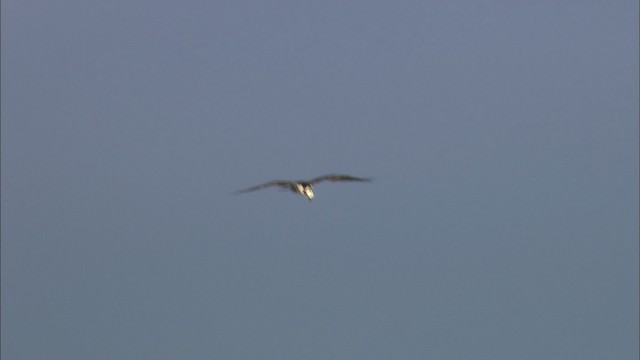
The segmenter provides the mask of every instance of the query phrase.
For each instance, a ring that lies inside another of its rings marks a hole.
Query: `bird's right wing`
[[[273,181],[272,181],[261,184],[248,188],[234,192],[234,194],[236,194],[254,191],[273,186],[287,187],[290,186],[291,182],[283,180],[275,180]]]

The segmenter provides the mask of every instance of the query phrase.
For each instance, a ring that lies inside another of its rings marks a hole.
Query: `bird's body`
[[[348,175],[338,174],[329,174],[309,180],[290,181],[288,180],[276,180],[257,185],[243,190],[238,191],[235,193],[241,193],[253,191],[274,186],[278,186],[282,188],[291,190],[293,192],[307,197],[310,201],[314,198],[313,187],[314,184],[324,181],[345,181],[368,182],[372,180],[368,178],[361,178]]]

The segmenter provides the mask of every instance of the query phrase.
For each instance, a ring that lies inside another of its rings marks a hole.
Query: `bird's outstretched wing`
[[[288,187],[291,185],[291,181],[279,180],[275,180],[273,181],[272,181],[261,184],[248,188],[234,192],[234,194],[236,194],[254,191],[273,186]]]
[[[365,182],[369,182],[373,179],[369,178],[364,178],[356,177],[348,175],[340,174],[330,174],[318,177],[317,177],[309,181],[313,184],[318,183],[324,181],[333,181],[331,182],[340,181],[348,181]]]

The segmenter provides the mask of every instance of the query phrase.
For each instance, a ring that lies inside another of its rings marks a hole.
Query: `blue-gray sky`
[[[2,358],[8,360],[65,359],[638,359],[638,2],[634,0],[594,1],[130,1],[31,0],[2,2]],[[319,184],[314,201],[272,189],[233,197],[233,191],[275,178],[311,178],[333,171],[376,178],[372,184]]]

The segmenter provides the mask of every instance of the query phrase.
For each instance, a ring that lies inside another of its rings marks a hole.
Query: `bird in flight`
[[[314,198],[313,185],[325,181],[337,182],[338,181],[365,182],[370,182],[371,178],[363,178],[340,174],[331,174],[322,176],[309,180],[300,180],[296,181],[282,180],[274,180],[235,192],[236,194],[254,191],[269,187],[275,186],[292,191],[293,192],[307,197],[310,201]]]

